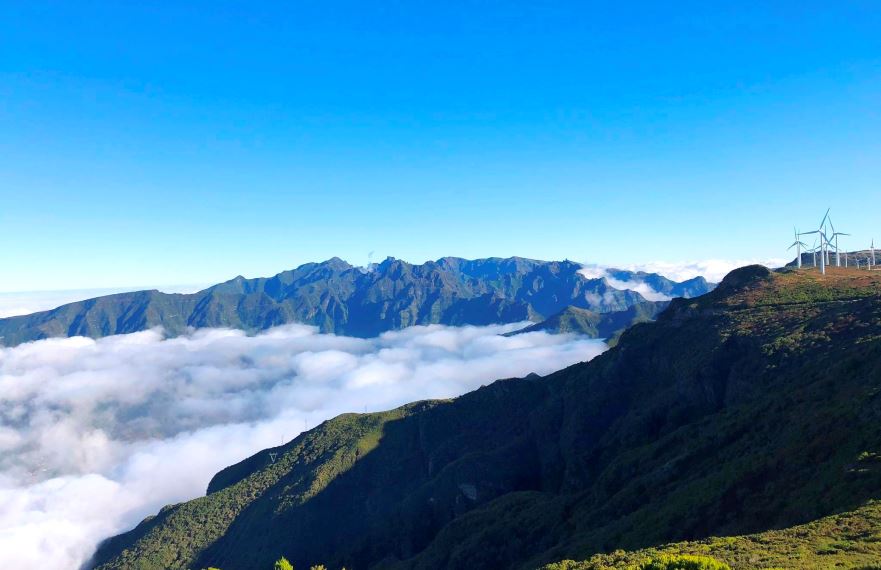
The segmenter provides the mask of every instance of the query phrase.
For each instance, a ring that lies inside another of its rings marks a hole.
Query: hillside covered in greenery
[[[626,310],[646,300],[636,291],[613,288],[604,277],[589,279],[580,273],[582,265],[571,261],[551,262],[514,257],[471,260],[449,257],[416,265],[392,258],[366,268],[355,267],[337,258],[320,263],[310,263],[268,278],[245,279],[241,276],[193,294],[167,294],[155,290],[116,294],[63,305],[51,311],[0,319],[0,347],[51,337],[86,336],[94,338],[163,327],[168,335],[180,335],[191,328],[228,327],[254,332],[289,323],[301,323],[316,326],[323,332],[365,337],[414,325],[438,324],[455,325],[483,325],[543,320],[570,306],[602,313]],[[649,283],[670,297],[692,297],[706,293],[713,287],[700,277],[677,283],[659,275],[618,271],[617,279]]]
[[[203,498],[167,507],[131,531],[105,542],[92,563],[99,569],[220,568],[234,570],[269,567],[283,555],[300,568],[319,562],[330,568],[386,569],[533,568],[567,559],[582,560],[580,568],[625,567],[658,545],[689,540],[683,545],[660,547],[656,553],[709,555],[738,568],[753,561],[744,545],[756,538],[710,539],[714,536],[798,537],[816,527],[768,532],[804,524],[827,525],[838,512],[874,513],[881,485],[881,274],[833,269],[825,278],[811,271],[774,273],[753,265],[731,273],[714,292],[695,299],[675,299],[655,323],[637,324],[625,332],[616,347],[591,361],[542,377],[503,380],[453,400],[420,402],[379,414],[347,414],[326,422],[281,447],[265,450],[216,474]],[[851,568],[869,558],[847,545],[871,543],[876,530],[856,526],[854,532],[834,535],[825,554],[803,551],[806,556],[836,556]],[[810,567],[793,562],[768,547],[768,562],[787,568]],[[718,539],[742,544],[727,555]],[[631,551],[597,559],[591,556],[620,550]]]

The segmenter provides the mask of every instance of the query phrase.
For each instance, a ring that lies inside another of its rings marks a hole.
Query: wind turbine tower
[[[838,244],[838,240],[839,236],[849,236],[850,234],[845,233],[841,232],[837,232],[834,227],[834,223],[832,222],[831,217],[828,218],[832,233],[831,237],[834,241],[834,245],[836,256],[836,267],[841,267],[841,257],[840,250]],[[846,259],[846,253],[845,255],[845,261]]]
[[[806,253],[810,253],[812,256],[812,267],[817,267],[817,242],[816,237],[814,241],[810,248],[806,247]]]
[[[818,237],[820,245],[820,270],[821,274],[825,275],[826,270],[828,250],[827,248],[828,242],[825,231],[825,223],[829,213],[830,209],[828,209],[822,220],[817,230],[797,235],[803,235],[818,234]]]
[[[807,250],[807,245],[800,241],[798,232],[796,228],[794,228],[794,237],[795,241],[786,249],[791,249],[792,247],[796,247],[797,253],[797,268],[802,269],[802,246]]]

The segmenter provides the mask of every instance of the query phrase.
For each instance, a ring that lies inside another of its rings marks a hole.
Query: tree
[[[281,557],[280,559],[276,561],[274,566],[274,570],[294,570],[293,566],[285,557]]]

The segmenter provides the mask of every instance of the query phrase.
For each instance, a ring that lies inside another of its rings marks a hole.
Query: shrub
[[[661,555],[637,566],[637,570],[731,570],[728,565],[715,559],[710,557],[689,555]]]
[[[294,570],[293,566],[285,557],[281,557],[278,561],[275,562],[274,566],[274,570]]]

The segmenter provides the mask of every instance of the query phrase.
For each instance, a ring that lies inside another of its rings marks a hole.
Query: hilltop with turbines
[[[796,259],[788,265],[800,268],[807,265],[819,269],[821,274],[825,274],[827,267],[845,268],[852,267],[858,269],[877,270],[874,242],[872,238],[868,249],[852,251],[842,250],[839,246],[839,238],[850,237],[851,234],[836,230],[830,215],[831,207],[825,214],[816,230],[801,232],[794,228],[794,241],[787,250],[796,249]],[[813,243],[809,246],[802,240],[802,236],[813,236]]]

